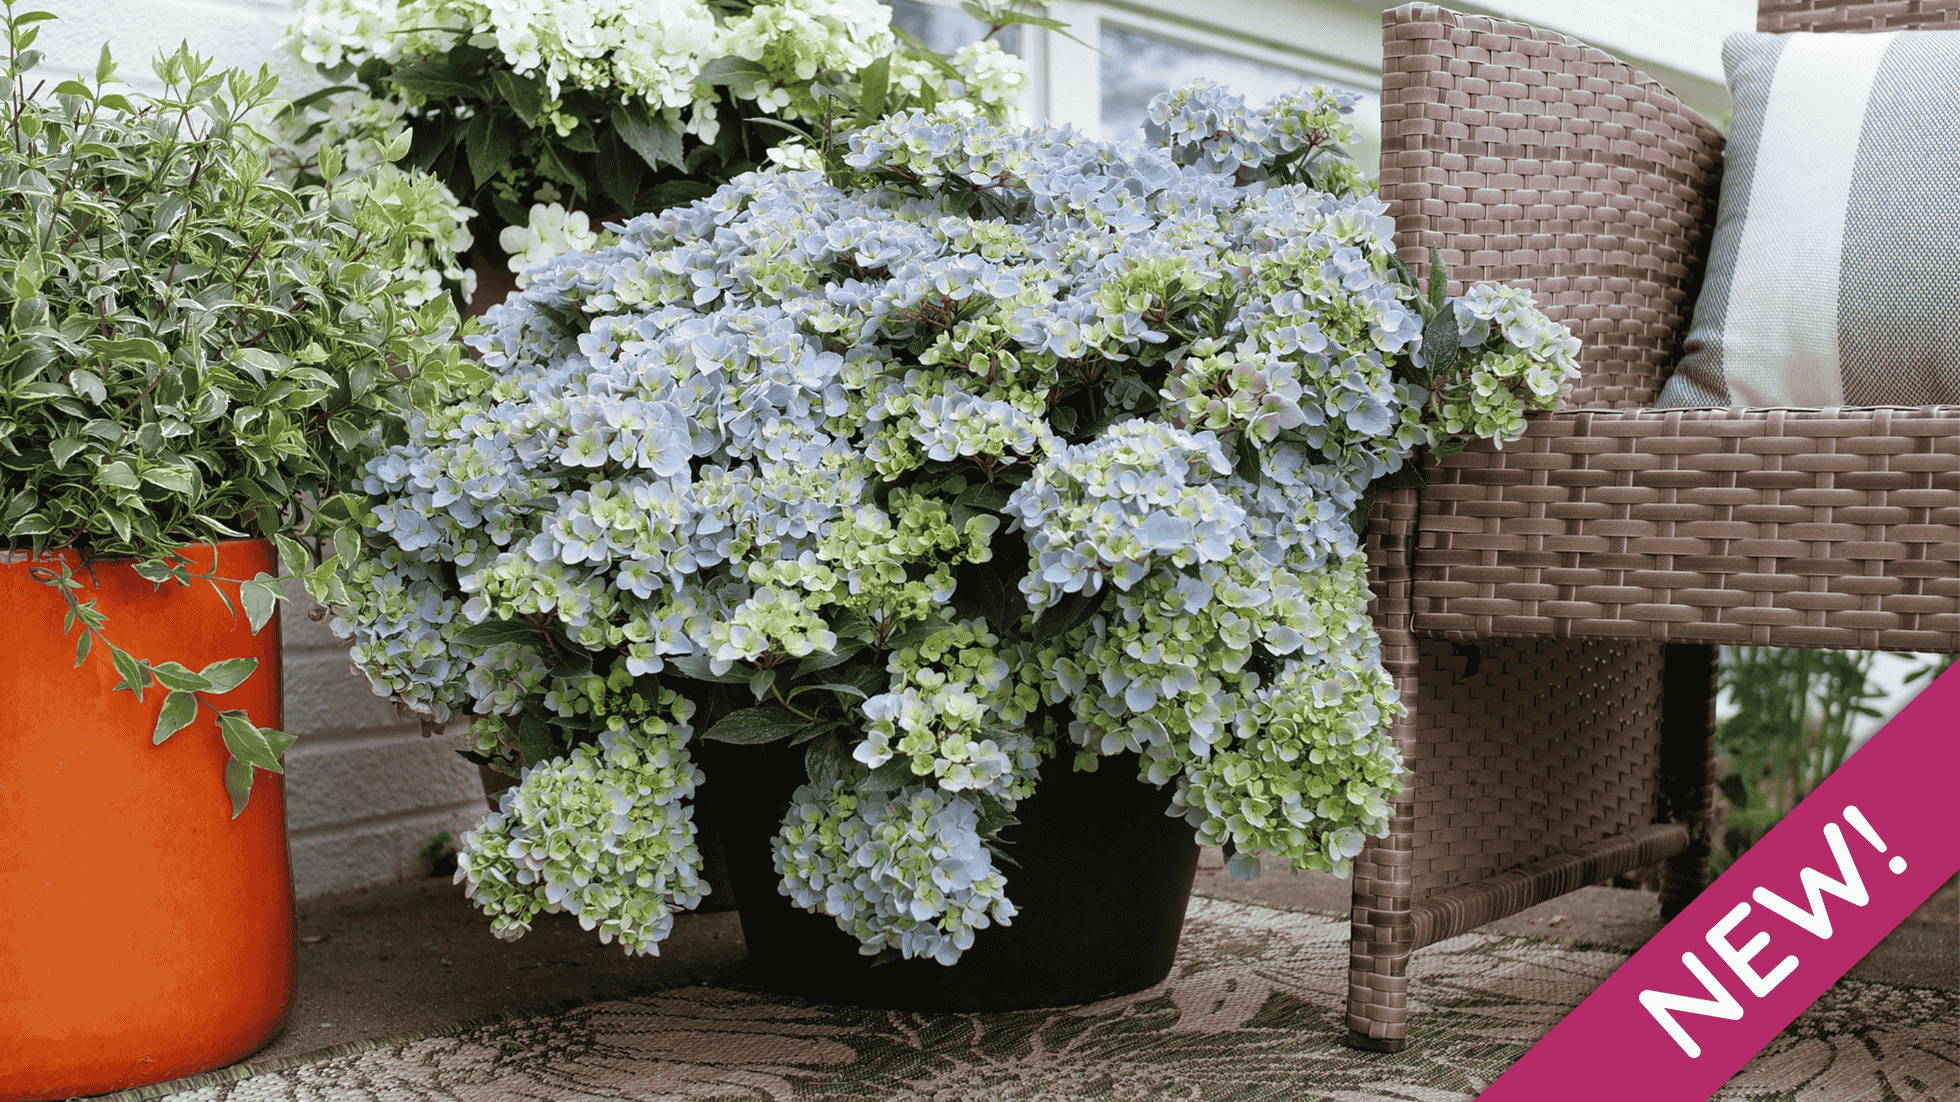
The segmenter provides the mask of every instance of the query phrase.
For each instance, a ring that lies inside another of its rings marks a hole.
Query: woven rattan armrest
[[[1410,608],[1415,632],[1457,639],[1547,637],[1868,649],[1960,651],[1960,407],[1823,410],[1579,410],[1535,418],[1524,438],[1496,449],[1474,448],[1437,466],[1416,513],[1418,547]]]

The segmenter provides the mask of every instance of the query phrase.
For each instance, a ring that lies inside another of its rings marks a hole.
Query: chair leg
[[[1422,649],[1410,631],[1411,599],[1409,546],[1415,537],[1418,506],[1415,489],[1399,488],[1377,495],[1368,535],[1371,586],[1376,596],[1370,607],[1381,638],[1383,661],[1407,710],[1390,729],[1403,765],[1410,771],[1394,799],[1387,836],[1369,842],[1354,862],[1346,1042],[1356,1048],[1393,1052],[1408,1047],[1408,965],[1415,939],[1413,916],[1414,771],[1420,767],[1415,725]]]
[[[1414,947],[1414,928],[1411,912],[1411,822],[1405,814],[1396,816],[1389,836],[1371,844],[1355,862],[1346,1040],[1350,1046],[1373,1051],[1397,1052],[1407,1048],[1409,1019],[1407,966]]]
[[[1666,647],[1664,665],[1660,797],[1663,820],[1687,824],[1692,839],[1688,849],[1665,862],[1661,891],[1662,919],[1671,921],[1708,883],[1714,789],[1714,701],[1716,689],[1716,647],[1678,644]]]

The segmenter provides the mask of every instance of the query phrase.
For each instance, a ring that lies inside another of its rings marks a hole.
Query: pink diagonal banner
[[[1486,1102],[1545,1102],[1583,1097],[1592,1102],[1704,1102],[1960,868],[1960,672],[1959,665],[1943,674],[1479,1097]]]

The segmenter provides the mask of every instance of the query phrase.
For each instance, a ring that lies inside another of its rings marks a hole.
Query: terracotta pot
[[[1166,814],[1169,794],[1138,779],[1134,756],[1107,760],[1091,774],[1072,771],[1067,753],[1043,766],[1038,790],[1015,809],[1018,822],[1002,831],[1008,894],[1019,910],[1008,926],[983,929],[956,964],[867,957],[833,919],[797,908],[780,891],[770,846],[795,789],[805,778],[802,748],[778,744],[745,746],[703,741],[696,750],[718,798],[714,810],[734,887],[754,983],[823,1002],[930,1011],[1000,1011],[1085,1003],[1141,990],[1163,981],[1171,970],[1200,853],[1191,826]]]
[[[280,651],[277,621],[254,637],[242,612],[232,615],[207,584],[152,586],[122,561],[84,566],[67,552],[36,559],[0,551],[0,620],[8,634],[0,659],[0,1100],[69,1098],[181,1077],[235,1062],[261,1047],[280,1027],[293,991],[294,916],[280,777],[260,771],[245,813],[234,821],[222,776],[228,755],[209,711],[159,747],[150,739],[165,693],[153,686],[142,700],[111,689],[118,679],[101,648],[76,668],[75,637],[63,631],[64,606],[55,590],[29,576],[30,567],[66,560],[108,619],[106,634],[134,655],[154,662],[177,661],[195,669],[222,658],[256,657],[260,667],[243,685],[213,702],[243,709],[262,726],[280,723]],[[219,574],[240,579],[277,570],[275,554],[264,541],[232,541],[218,546]],[[214,550],[197,546],[184,551],[199,572],[208,567]]]

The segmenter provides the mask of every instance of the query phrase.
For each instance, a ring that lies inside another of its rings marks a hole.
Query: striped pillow
[[[1661,406],[1758,406],[1919,405],[1960,401],[1960,31],[1904,31],[1881,33],[1736,34],[1726,40],[1724,58],[1735,110],[1707,277],[1697,303],[1683,361],[1660,395]]]

